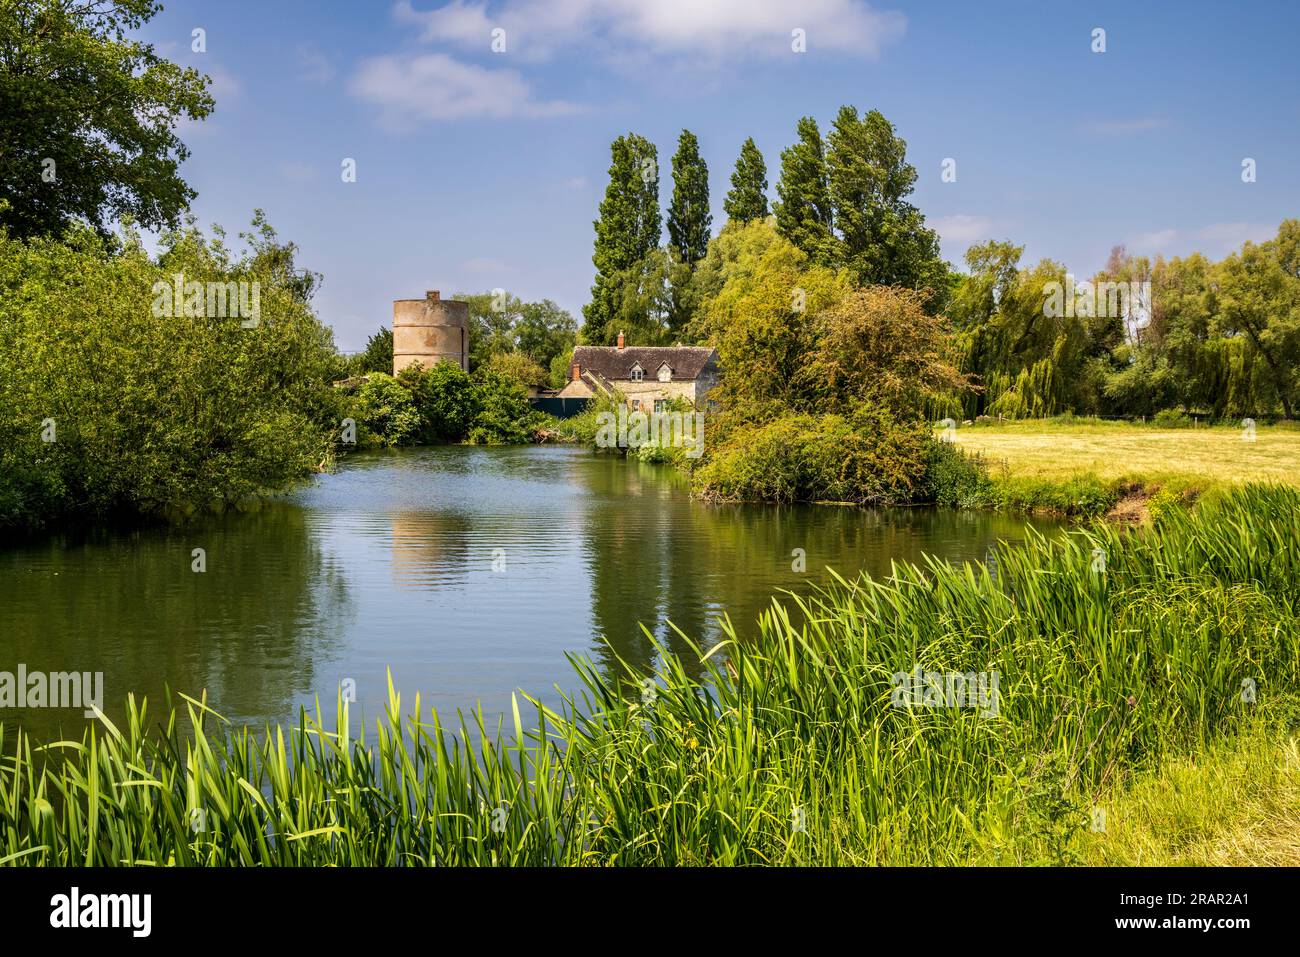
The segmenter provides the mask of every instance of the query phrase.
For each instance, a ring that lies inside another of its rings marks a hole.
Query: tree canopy
[[[159,57],[151,45],[127,36],[153,17],[160,8],[156,0],[18,0],[0,5],[0,224],[17,238],[60,234],[71,221],[85,222],[107,237],[115,221],[128,216],[145,228],[175,227],[196,193],[178,177],[178,167],[190,154],[175,132],[179,122],[205,119],[215,106],[205,76]]]

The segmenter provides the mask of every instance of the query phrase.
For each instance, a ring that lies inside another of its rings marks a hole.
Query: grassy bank
[[[1204,494],[1251,482],[1300,483],[1295,463],[1300,461],[1300,428],[1257,426],[1254,441],[1244,441],[1241,426],[1207,426],[1172,428],[1136,423],[1078,419],[1036,419],[994,424],[984,423],[958,428],[953,435],[957,447],[977,457],[987,466],[990,484],[966,504],[1017,511],[1045,511],[1086,519],[1116,510],[1116,517],[1137,521],[1174,504],[1190,504]]]
[[[519,708],[504,735],[473,720],[449,731],[415,701],[408,719],[394,693],[388,716],[365,741],[323,728],[319,717],[261,735],[226,732],[217,716],[187,702],[198,733],[183,732],[173,716],[152,731],[143,705],[118,729],[105,723],[81,740],[40,747],[9,726],[0,741],[0,861],[19,864],[847,864],[1076,863],[1100,858],[1090,824],[1094,809],[1144,809],[1152,832],[1186,817],[1157,791],[1191,755],[1223,755],[1223,789],[1204,792],[1204,802],[1250,808],[1258,781],[1231,771],[1232,754],[1250,755],[1251,734],[1295,734],[1288,696],[1300,673],[1300,490],[1254,486],[1229,492],[1193,511],[1173,510],[1152,529],[1130,534],[1110,527],[1000,549],[989,564],[898,566],[888,580],[843,581],[793,614],[774,604],[753,633],[706,651],[710,680],[697,684],[668,656],[650,685],[638,674],[609,678],[578,661],[585,693],[559,712]],[[973,706],[912,706],[897,697],[897,674],[923,671],[996,675],[996,695]],[[1115,857],[1143,847],[1138,824],[1133,839],[1114,848]]]

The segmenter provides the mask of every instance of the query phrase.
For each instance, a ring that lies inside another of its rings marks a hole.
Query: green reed
[[[121,728],[103,717],[79,740],[35,744],[20,729],[0,728],[0,863],[24,865],[656,865],[1025,862],[1069,863],[1075,836],[1121,775],[1211,744],[1240,724],[1286,714],[1300,665],[1300,490],[1251,485],[1189,511],[1169,511],[1154,528],[1132,533],[1105,526],[996,549],[986,564],[896,564],[887,578],[840,579],[814,596],[776,599],[744,639],[726,622],[723,642],[694,650],[704,662],[704,680],[691,679],[681,661],[664,653],[652,687],[631,668],[608,676],[587,660],[573,660],[581,691],[553,711],[531,698],[516,699],[506,727],[489,728],[480,712],[446,725],[416,699],[406,711],[394,689],[371,738],[351,735],[344,701],[327,723],[318,707],[287,729],[235,730],[204,702],[184,697],[154,724],[147,703],[129,699]],[[896,707],[893,675],[926,671],[998,674],[997,714],[970,707]]]

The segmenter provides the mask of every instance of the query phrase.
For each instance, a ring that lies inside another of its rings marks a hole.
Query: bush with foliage
[[[331,336],[307,304],[315,279],[293,266],[293,246],[280,244],[259,214],[243,255],[230,252],[220,231],[211,240],[192,227],[163,234],[157,259],[146,253],[138,235],[129,232],[107,240],[88,229],[72,228],[63,239],[17,240],[0,234],[0,523],[34,525],[56,517],[93,517],[116,513],[183,513],[280,489],[329,462],[341,411],[327,378],[336,359]],[[157,290],[172,287],[177,273],[190,283],[258,283],[256,325],[244,316],[209,316],[206,296],[167,304]]]
[[[929,448],[922,500],[946,507],[969,509],[982,507],[988,504],[992,493],[986,465],[978,455],[968,455],[954,443],[935,440]]]
[[[887,410],[863,408],[849,416],[791,413],[762,424],[747,425],[730,430],[718,445],[714,445],[692,475],[696,492],[703,498],[730,501],[759,501],[781,503],[821,501],[847,502],[863,505],[896,505],[911,502],[921,489],[932,439],[923,423],[900,420]]]
[[[478,411],[468,435],[469,441],[475,444],[521,444],[533,441],[536,434],[546,417],[532,408],[528,402],[525,388],[518,381],[485,367],[474,375]]]
[[[479,411],[479,399],[477,390],[469,374],[454,362],[438,362],[427,368],[419,364],[406,367],[397,377],[398,382],[410,390],[421,422],[417,440],[424,443],[461,441],[466,437]]]
[[[373,372],[357,392],[352,407],[353,416],[363,428],[361,439],[363,443],[393,446],[416,444],[420,440],[424,423],[411,388],[389,375]]]
[[[369,337],[364,351],[351,358],[349,371],[350,375],[363,375],[373,372],[390,373],[393,368],[394,338],[391,329],[381,326],[375,334]]]

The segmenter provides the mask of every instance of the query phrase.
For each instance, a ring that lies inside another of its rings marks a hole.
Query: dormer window
[[[638,362],[632,368],[629,375],[630,380],[636,382],[642,381],[644,377],[644,371]]]
[[[670,367],[666,362],[659,367],[657,376],[659,382],[669,382],[672,378],[672,371]]]

